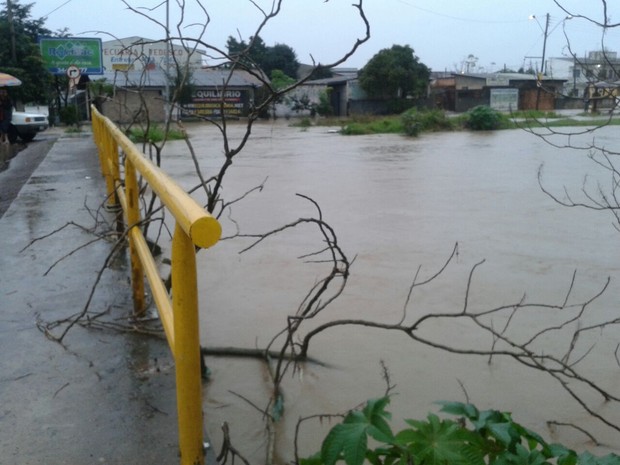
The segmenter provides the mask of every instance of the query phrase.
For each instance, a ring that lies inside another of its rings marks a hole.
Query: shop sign
[[[78,68],[81,74],[103,74],[102,55],[102,43],[100,38],[81,38],[71,37],[63,38],[39,37],[39,44],[44,65],[49,72],[56,75],[65,75],[69,66],[74,66]]]

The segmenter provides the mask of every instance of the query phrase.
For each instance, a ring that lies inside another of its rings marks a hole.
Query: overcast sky
[[[423,63],[437,71],[459,69],[469,54],[478,57],[477,66],[480,71],[494,71],[505,66],[515,69],[539,62],[542,54],[547,12],[550,16],[546,57],[569,55],[564,30],[571,40],[571,48],[581,56],[589,50],[601,50],[602,32],[584,19],[574,18],[567,20],[567,14],[549,0],[364,0],[364,8],[371,26],[371,38],[345,66],[362,67],[375,53],[394,44],[410,45]],[[267,44],[284,43],[294,48],[300,62],[311,63],[310,55],[318,62],[326,63],[335,60],[363,33],[363,25],[351,4],[354,0],[284,0],[281,15],[269,24],[261,35]],[[117,37],[141,36],[152,39],[166,37],[163,29],[147,19],[129,11],[121,0],[37,0],[32,9],[33,18],[46,17],[46,27],[54,31],[67,27],[74,36],[112,38],[107,33]],[[212,19],[203,40],[223,48],[229,35],[246,39],[252,34],[261,18],[260,11],[247,0],[202,0]],[[598,0],[562,0],[562,4],[575,15],[582,14],[601,20],[603,4]],[[186,6],[184,35],[195,36],[198,28],[191,23],[205,23],[205,16],[193,0],[185,0]],[[165,24],[166,19],[165,0],[127,0],[132,6],[152,8],[163,4],[154,11],[141,10]],[[608,32],[603,41],[609,50],[620,51],[620,28]],[[180,17],[178,0],[169,0],[171,29],[175,29]],[[609,1],[608,16],[620,22],[620,0]],[[257,5],[270,9],[271,0],[256,0]]]

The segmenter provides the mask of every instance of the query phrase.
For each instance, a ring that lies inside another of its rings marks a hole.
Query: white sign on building
[[[507,89],[491,89],[490,96],[490,107],[496,110],[501,111],[517,111],[518,107],[519,89],[509,88]]]
[[[123,71],[165,69],[167,60],[172,67],[175,59],[182,65],[188,62],[196,68],[202,66],[202,58],[204,52],[197,50],[192,53],[181,46],[174,44],[168,44],[164,41],[154,41],[139,37],[131,37],[102,43],[102,59],[104,70],[109,71],[118,70]]]

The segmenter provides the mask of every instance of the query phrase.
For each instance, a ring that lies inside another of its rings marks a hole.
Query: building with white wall
[[[203,64],[204,51],[172,43],[168,44],[164,41],[158,41],[136,36],[121,39],[102,42],[102,55],[104,71],[130,71],[166,69],[167,59],[171,65],[176,60],[181,66],[189,62],[190,66],[200,68]]]
[[[583,97],[586,88],[590,86],[602,82],[613,83],[620,80],[620,60],[618,59],[617,52],[607,51],[592,51],[583,57],[564,57],[550,58],[547,62],[547,76],[566,80],[563,93],[566,95],[577,97]]]

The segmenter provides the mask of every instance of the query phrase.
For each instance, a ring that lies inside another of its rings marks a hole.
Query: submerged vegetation
[[[345,118],[324,118],[314,119],[304,118],[294,126],[306,128],[312,125],[325,126],[336,126],[341,128],[340,132],[345,135],[400,134],[417,137],[420,133],[429,132],[467,130],[492,130],[549,127],[580,127],[587,126],[620,125],[620,118],[588,114],[586,118],[564,117],[554,112],[544,111],[520,111],[509,113],[503,113],[486,106],[478,106],[465,113],[459,114],[450,114],[442,110],[429,110],[412,108],[399,115],[381,116],[364,115]]]

